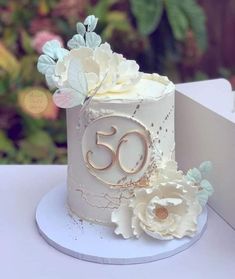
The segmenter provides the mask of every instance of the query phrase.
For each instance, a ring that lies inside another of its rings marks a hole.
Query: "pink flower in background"
[[[35,50],[39,53],[42,53],[42,48],[44,44],[48,41],[53,40],[58,40],[61,44],[61,46],[63,46],[63,42],[61,37],[60,36],[55,34],[48,31],[41,31],[37,32],[32,41],[32,45]]]
[[[52,99],[53,98],[50,98],[49,101],[47,109],[41,114],[41,118],[52,120],[56,120],[58,117],[59,113],[59,109],[54,103]],[[51,95],[49,96],[51,97]]]

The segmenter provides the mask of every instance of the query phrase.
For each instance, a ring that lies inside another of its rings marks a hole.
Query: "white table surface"
[[[43,195],[53,187],[66,180],[66,166],[18,166],[11,165],[7,166],[0,166],[0,175],[1,179],[0,188],[0,279],[36,279],[40,278],[47,279],[71,279],[76,278],[103,279],[146,278],[150,277],[159,278],[194,279],[203,278],[235,278],[235,231],[226,223],[213,211],[209,208],[209,217],[207,230],[199,241],[187,250],[172,257],[155,262],[143,264],[123,266],[117,265],[104,265],[82,261],[63,254],[48,245],[38,233],[34,219],[35,211],[37,205]]]

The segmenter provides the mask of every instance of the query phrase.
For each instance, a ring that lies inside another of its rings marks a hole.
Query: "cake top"
[[[43,54],[39,57],[37,66],[40,73],[44,74],[48,85],[50,89],[56,89],[53,98],[56,105],[63,108],[70,108],[79,105],[83,105],[94,97],[95,100],[110,101],[116,102],[121,100],[132,101],[142,99],[156,99],[170,92],[174,91],[174,87],[173,83],[169,81],[167,77],[162,77],[156,74],[144,74],[139,71],[139,65],[133,60],[129,60],[123,57],[123,55],[113,52],[108,43],[101,43],[101,37],[94,32],[98,19],[93,15],[87,17],[83,23],[77,22],[77,33],[67,43],[69,50],[62,47],[59,41],[55,40],[48,41],[43,47]]]
[[[174,92],[175,88],[174,84],[165,76],[161,76],[157,74],[147,74],[143,73],[140,80],[135,84],[128,89],[129,90],[115,92],[111,91],[96,94],[94,97],[94,101],[116,102],[114,103],[125,101],[125,102],[129,101],[130,102],[142,99],[147,101],[155,100],[170,93]]]

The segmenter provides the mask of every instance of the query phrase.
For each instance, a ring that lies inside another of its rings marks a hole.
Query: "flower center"
[[[168,210],[166,208],[162,207],[159,207],[155,209],[155,213],[156,217],[162,220],[166,219],[168,216]]]

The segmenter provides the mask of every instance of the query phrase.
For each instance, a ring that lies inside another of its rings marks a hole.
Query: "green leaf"
[[[15,150],[14,146],[11,140],[7,138],[7,137],[3,131],[1,129],[0,131],[0,152],[3,152],[9,154],[13,154]]]
[[[205,15],[203,9],[199,6],[195,0],[182,0],[178,1],[174,0],[165,0],[165,7],[168,19],[173,32],[174,36],[177,40],[182,41],[186,38],[187,31],[191,30],[194,33],[198,47],[202,50],[205,50],[207,46],[207,34],[205,20]]]
[[[162,16],[163,10],[163,5],[164,1],[162,0],[145,0],[147,1],[139,0],[132,0],[130,1],[131,5],[131,9],[133,14],[136,18],[138,27],[139,30],[142,34],[147,35],[153,32],[158,26]]]
[[[123,12],[115,11],[111,11],[107,16],[107,25],[104,29],[102,33],[103,38],[104,38],[109,41],[110,38],[112,38],[113,33],[115,30],[120,31],[127,32],[130,34],[132,34],[133,29],[129,22],[125,13]]]
[[[0,96],[2,96],[6,94],[7,92],[8,94],[7,88],[8,90],[8,84],[7,75],[2,75],[4,76],[0,76]]]
[[[195,0],[180,0],[179,2],[181,6],[181,8],[185,15],[188,19],[190,29],[192,30],[195,36],[197,43],[198,47],[203,51],[207,48],[207,36],[206,23],[206,19],[204,11],[200,6]]]
[[[198,71],[200,70],[196,71],[196,72],[193,78],[193,81],[201,81],[209,79],[209,78],[208,74],[202,71]]]
[[[53,159],[55,155],[55,147],[53,142],[51,138],[46,132],[42,131],[37,131],[36,133],[21,141],[20,143],[20,147],[23,152],[29,157],[39,160],[44,160],[45,162],[53,160]]]
[[[100,21],[106,21],[106,19],[109,13],[110,7],[118,1],[116,0],[99,0],[101,1],[97,1],[97,4],[88,8],[88,12],[89,14],[93,14],[97,17],[98,17]]]
[[[35,80],[35,76],[38,72],[35,65],[37,60],[37,56],[30,54],[32,55],[24,55],[20,61],[21,69],[21,74],[20,72],[21,78],[24,82],[36,81]]]
[[[30,54],[33,53],[32,42],[30,41],[32,41],[28,33],[24,30],[22,30],[21,33],[21,44],[25,52]]]
[[[187,30],[188,30],[189,26],[189,22],[187,16],[184,12],[182,8],[182,4],[181,1],[183,0],[178,1],[174,0],[166,0],[165,2],[165,6],[168,19],[174,35],[175,39],[179,40],[181,41],[185,39]]]

